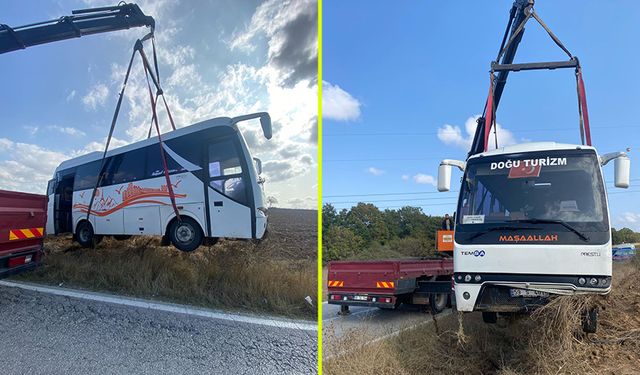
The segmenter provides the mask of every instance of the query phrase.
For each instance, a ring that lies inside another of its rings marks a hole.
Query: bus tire
[[[203,243],[203,233],[198,223],[190,217],[182,216],[180,221],[176,219],[174,219],[169,227],[169,237],[173,245],[178,249],[185,252],[191,252],[198,248]]]
[[[495,312],[491,312],[483,311],[482,314],[482,316],[484,323],[490,324],[494,324],[497,323],[497,313]]]
[[[429,301],[432,314],[436,315],[440,313],[447,307],[448,301],[448,294],[442,293],[437,294],[433,293],[429,297]]]
[[[596,333],[597,329],[598,319],[598,310],[596,306],[595,308],[591,308],[584,311],[582,315],[582,326],[583,332],[588,333]]]
[[[86,248],[92,248],[100,242],[103,236],[95,236],[92,226],[89,222],[85,220],[79,223],[76,228],[76,239],[80,246]]]

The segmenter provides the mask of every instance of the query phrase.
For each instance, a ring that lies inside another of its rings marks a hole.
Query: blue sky
[[[373,202],[380,207],[420,206],[429,214],[453,212],[457,193],[437,193],[434,185],[439,161],[444,158],[464,159],[468,150],[466,124],[473,125],[472,117],[481,113],[488,90],[490,61],[496,58],[512,0],[463,2],[409,1],[398,2],[361,0],[343,1],[328,0],[323,3],[323,99],[323,200],[340,208],[349,207],[359,200]],[[640,79],[634,70],[640,55],[637,42],[640,38],[640,1],[543,1],[536,1],[536,11],[572,53],[580,58],[586,86],[594,146],[602,153],[632,148],[632,188],[615,190],[608,182],[612,222],[615,227],[627,226],[640,231],[640,121],[638,114],[640,99]],[[511,73],[497,115],[502,142],[551,141],[580,143],[574,71],[567,70]],[[536,22],[530,21],[516,57],[516,62],[564,60],[565,56]],[[613,181],[613,165],[605,166],[605,180]],[[454,181],[461,176],[454,171]]]
[[[274,137],[270,142],[264,139],[257,121],[245,125],[244,134],[254,155],[263,160],[267,194],[276,198],[280,207],[316,207],[317,198],[317,83],[317,4],[313,1],[199,1],[144,0],[136,2],[144,12],[156,18],[156,38],[163,87],[178,127],[219,116],[232,116],[267,110],[273,118]],[[46,182],[61,161],[91,151],[102,150],[134,42],[149,32],[144,27],[31,47],[0,56],[3,89],[0,93],[0,189],[45,193]],[[112,145],[119,146],[146,138],[150,117],[149,100],[141,64],[136,59]],[[0,0],[1,22],[13,26],[54,19],[71,14],[71,10],[116,4],[107,0],[37,2],[38,6],[10,0]],[[170,127],[162,112],[160,118],[166,132]],[[147,53],[151,55],[151,45],[147,44]]]

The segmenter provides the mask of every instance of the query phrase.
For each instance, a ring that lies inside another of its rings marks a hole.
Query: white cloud
[[[350,121],[358,119],[361,114],[360,107],[361,105],[359,101],[341,88],[328,82],[323,82],[323,94],[322,112],[323,118],[341,121]]]
[[[437,186],[437,181],[433,176],[421,173],[419,173],[413,176],[413,178],[414,182],[420,184],[425,184],[430,185]]]
[[[99,106],[103,106],[106,102],[107,97],[109,93],[109,89],[106,85],[101,83],[96,85],[92,87],[89,91],[82,99],[85,108],[95,110]]]
[[[471,146],[477,125],[477,120],[481,115],[476,115],[468,118],[465,123],[465,135],[462,131],[459,126],[446,124],[439,128],[438,127],[437,138],[445,144],[458,147],[468,151]],[[506,129],[498,123],[497,124],[498,145],[501,147],[515,144],[517,143],[512,132]],[[493,128],[489,140],[489,149],[496,149]]]
[[[44,195],[47,182],[52,176],[54,170],[60,162],[68,158],[64,153],[44,149],[38,145],[15,142],[5,138],[0,138],[0,155],[6,152],[8,160],[0,161],[0,189],[4,189],[38,193]]]
[[[55,170],[61,162],[79,156],[96,151],[103,151],[106,138],[101,142],[93,141],[80,149],[69,152],[63,152],[46,149],[38,145],[16,142],[6,138],[0,138],[0,157],[4,156],[6,160],[0,161],[0,189],[3,189],[45,194],[47,183],[52,177]],[[129,143],[116,138],[112,138],[110,148],[120,147]]]
[[[370,167],[366,169],[366,172],[371,174],[375,176],[380,176],[387,172],[385,171],[374,167]]]
[[[228,46],[239,51],[250,51],[252,46],[261,53],[223,65],[212,67],[207,50],[199,48],[205,42],[210,42],[217,35],[204,35],[199,39],[183,31],[183,20],[191,16],[175,14],[184,6],[178,2],[167,0],[156,1],[140,0],[135,2],[163,28],[156,29],[156,38],[159,66],[166,97],[177,128],[215,117],[226,116],[230,117],[260,111],[269,111],[273,125],[273,139],[267,140],[263,137],[259,122],[254,120],[238,124],[253,154],[262,159],[267,194],[276,198],[284,206],[297,204],[314,209],[317,205],[308,198],[317,179],[317,142],[317,95],[317,7],[313,0],[295,1],[281,1],[269,0],[257,5],[251,20],[234,20],[236,41]],[[127,87],[116,133],[121,139],[113,138],[110,149],[147,138],[150,123],[150,107],[146,80],[137,56]],[[115,57],[111,64],[110,75],[93,68],[92,73],[99,84],[86,88],[67,89],[67,100],[81,103],[88,111],[112,104],[108,99],[121,87],[126,69],[125,62]],[[56,154],[55,162],[40,171],[28,171],[41,176],[35,187],[21,186],[23,180],[17,178],[12,182],[0,176],[0,184],[13,184],[17,190],[43,191],[50,176],[61,160],[104,149],[104,139],[96,139],[92,136],[86,145],[60,151],[40,150]],[[105,38],[116,39],[128,48],[131,42],[145,33],[145,29],[136,28],[120,32],[105,34]],[[170,127],[163,104],[158,107],[161,130],[168,131]],[[84,0],[89,7],[111,5],[107,0]],[[73,128],[50,128],[68,135],[74,133]],[[12,141],[0,139],[0,152],[7,147],[6,143]],[[12,170],[5,164],[0,164],[0,173]],[[151,44],[146,42],[147,55],[151,56]],[[220,35],[229,35],[233,30],[222,30]],[[87,129],[82,127],[74,130],[79,134]],[[224,50],[214,52],[237,56]],[[202,7],[219,7],[213,2]],[[16,157],[8,156],[13,161],[21,163]]]
[[[82,131],[72,127],[63,127],[55,125],[51,126],[48,126],[48,129],[54,130],[59,132],[65,134],[73,136],[84,136],[87,134],[86,133]]]
[[[68,95],[66,98],[66,101],[69,102],[73,100],[75,98],[76,94],[76,90],[72,90]]]
[[[401,178],[404,181],[408,181],[410,178],[410,176],[405,174],[406,175],[402,175]]]
[[[39,130],[39,126],[23,126],[24,129],[32,136],[36,134]]]
[[[635,231],[640,231],[640,213],[628,212],[624,212],[618,217],[617,222],[621,225],[616,229],[621,229],[622,227],[626,227],[631,229]]]
[[[317,197],[315,196],[306,196],[302,198],[294,198],[287,201],[289,207],[294,208],[316,208],[317,206]]]

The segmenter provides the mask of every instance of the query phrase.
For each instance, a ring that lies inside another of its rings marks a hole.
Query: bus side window
[[[141,163],[143,163],[146,157],[146,167],[144,170],[144,178],[154,178],[164,176],[164,165],[162,161],[162,158],[158,144],[153,144],[155,145],[148,146],[143,149],[145,154],[143,159],[141,157]],[[169,154],[165,152],[166,161],[169,174],[180,173],[187,171],[173,159]]]
[[[145,160],[145,153],[144,149],[136,149],[113,157],[113,161],[109,166],[107,174],[112,179],[111,184],[121,184],[129,182],[141,180],[144,178]]]
[[[93,189],[96,183],[101,163],[101,160],[97,160],[92,162],[78,166],[76,172],[73,189],[75,191],[89,189]]]

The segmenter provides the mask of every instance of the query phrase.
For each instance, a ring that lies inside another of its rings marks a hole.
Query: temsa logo
[[[552,235],[500,235],[499,240],[501,242],[553,242],[558,241],[558,235]]]

